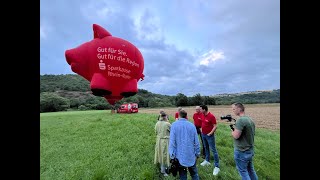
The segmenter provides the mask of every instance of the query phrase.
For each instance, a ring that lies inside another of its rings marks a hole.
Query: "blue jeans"
[[[215,145],[215,136],[214,134],[210,136],[209,136],[206,134],[202,134],[204,149],[205,147],[205,157],[206,161],[210,162],[210,153],[209,146],[212,151],[214,156],[214,161],[215,167],[218,167],[219,169],[219,161],[218,152]]]
[[[188,166],[189,173],[190,171],[190,175],[192,178],[192,180],[199,180],[198,171],[197,172],[196,162],[193,166],[189,167]],[[180,180],[187,180],[187,169],[182,167],[181,165],[179,168],[179,172]]]
[[[244,151],[234,150],[234,157],[236,165],[237,168],[239,173],[242,178],[242,180],[258,180],[257,174],[256,173],[254,169],[253,161],[254,151],[252,150],[248,150]]]
[[[205,148],[204,148],[202,134],[200,129],[202,128],[200,127],[201,128],[197,127],[196,126],[197,134],[200,135],[200,138],[202,146],[202,155],[205,155]]]

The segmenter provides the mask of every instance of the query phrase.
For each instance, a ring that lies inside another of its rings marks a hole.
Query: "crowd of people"
[[[220,171],[219,156],[216,144],[215,134],[217,130],[217,121],[215,115],[208,111],[207,105],[195,106],[195,112],[193,115],[193,122],[188,120],[187,113],[183,108],[179,107],[175,115],[175,119],[172,125],[169,121],[169,116],[164,110],[160,110],[157,122],[155,126],[156,139],[154,163],[160,163],[160,171],[164,176],[168,176],[168,172],[174,163],[178,163],[177,172],[181,180],[187,179],[187,172],[189,172],[193,180],[198,180],[199,178],[198,170],[196,165],[199,158],[201,157],[205,160],[199,164],[202,166],[210,166],[210,149],[212,153],[214,161],[212,175],[217,176]],[[245,107],[240,103],[234,103],[231,107],[234,114],[239,117],[231,131],[231,135],[234,140],[234,160],[239,174],[243,180],[254,180],[258,179],[257,175],[254,169],[253,161],[254,151],[254,146],[255,124],[251,117],[245,115]]]

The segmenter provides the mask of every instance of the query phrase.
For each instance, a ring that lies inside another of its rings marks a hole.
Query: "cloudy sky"
[[[188,96],[192,96],[198,93],[202,95],[212,95],[222,93],[230,93],[260,90],[270,90],[280,88],[280,0],[243,0],[239,1],[227,0],[112,0],[40,0],[40,74],[74,74],[65,59],[64,52],[81,44],[92,40],[93,36],[92,24],[98,24],[106,29],[114,36],[127,40],[136,45],[143,55],[145,66],[144,70],[145,80],[138,83],[138,88],[145,89],[154,93],[170,95],[175,95],[180,92]]]

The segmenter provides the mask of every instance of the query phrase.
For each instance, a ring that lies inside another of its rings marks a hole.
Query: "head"
[[[159,112],[160,115],[165,112],[164,111],[162,108]]]
[[[85,78],[89,80],[91,75],[89,72],[88,58],[88,54],[87,54],[89,46],[89,43],[85,43],[75,48],[66,50],[65,52],[65,56],[67,63],[71,66],[71,70],[76,73]]]
[[[202,105],[200,106],[201,108],[201,112],[205,114],[208,112],[208,107],[206,105]]]
[[[164,121],[167,117],[167,115],[163,110],[160,114],[161,119],[164,119]]]
[[[182,107],[178,107],[177,111],[178,109],[178,112],[182,110]]]
[[[242,115],[240,114],[244,114],[245,110],[245,108],[243,104],[239,103],[233,103],[232,106],[233,113],[237,116]]]
[[[185,110],[181,109],[179,112],[179,117],[184,118],[188,117],[187,116],[187,112]]]
[[[201,111],[201,107],[200,106],[196,106],[195,110],[196,110],[197,113],[200,113]]]

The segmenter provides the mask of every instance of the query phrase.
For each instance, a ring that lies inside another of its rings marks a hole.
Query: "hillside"
[[[112,108],[108,102],[103,98],[94,96],[91,94],[89,82],[80,76],[72,74],[66,75],[40,75],[40,112],[47,112],[62,111],[70,109],[86,110],[89,109],[108,109]],[[182,93],[179,93],[175,96],[156,94],[143,89],[139,89],[138,93],[134,96],[122,99],[121,101],[117,102],[116,106],[124,102],[137,102],[140,107],[164,107],[187,106],[192,106],[202,104],[212,105],[229,104],[233,102],[241,102],[246,104],[267,103],[280,103],[280,89],[268,91],[257,91],[244,93],[230,94],[223,94],[211,96],[204,96],[197,94],[191,97],[188,97]]]
[[[267,103],[280,103],[280,89],[275,89],[277,90],[259,91],[254,91],[238,93],[230,94],[222,94],[214,95],[213,97],[215,98],[216,102],[216,104],[230,104],[233,102],[241,102],[245,104]]]

